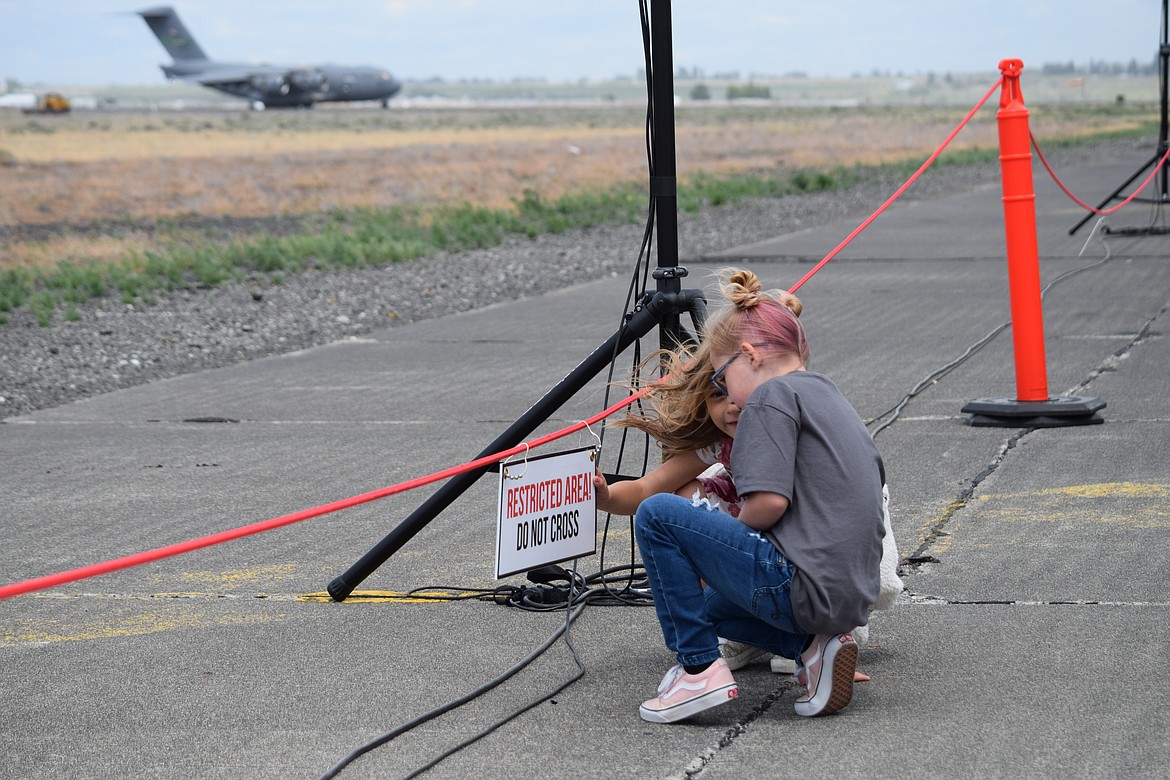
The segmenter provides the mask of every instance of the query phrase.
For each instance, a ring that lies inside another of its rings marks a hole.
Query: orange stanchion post
[[[1034,192],[1032,172],[1032,158],[1028,125],[1029,114],[1020,91],[1020,74],[1023,64],[1019,59],[1007,59],[1000,62],[1003,79],[997,122],[998,126],[1012,329],[1015,358],[1017,399],[1021,401],[1046,401],[1048,397]]]
[[[1004,59],[999,64],[1002,75],[1000,108],[997,114],[1000,154],[1011,316],[1016,377],[1016,398],[990,398],[968,403],[961,411],[972,414],[971,425],[992,425],[1008,427],[1049,427],[1103,422],[1096,412],[1106,405],[1100,399],[1083,397],[1050,398],[1048,392],[1035,205],[1028,113],[1019,82],[1024,63],[1018,59]]]

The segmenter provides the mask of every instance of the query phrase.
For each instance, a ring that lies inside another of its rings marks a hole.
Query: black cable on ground
[[[581,614],[585,605],[581,605],[567,615],[566,623],[530,654],[497,677],[460,697],[411,720],[352,751],[327,770],[320,778],[324,780],[335,777],[343,768],[362,755],[389,742],[416,727],[469,702],[500,685],[522,670],[530,663],[542,654],[562,635],[566,633],[569,625]],[[574,658],[581,668],[577,676],[553,693],[550,697],[584,674],[584,670],[574,650]]]
[[[587,603],[583,602],[572,612],[566,611],[566,620],[560,633],[564,636],[566,644],[577,667],[576,674],[544,696],[516,710],[472,737],[459,743],[418,769],[406,776],[404,780],[410,780],[429,770],[444,760],[492,733],[507,723],[552,698],[584,676],[585,668],[571,640],[570,631],[571,624],[583,611]],[[545,646],[523,663],[522,667],[545,651],[557,637],[553,635]]]

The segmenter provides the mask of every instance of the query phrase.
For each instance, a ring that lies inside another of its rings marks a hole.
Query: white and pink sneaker
[[[796,701],[794,707],[797,714],[808,717],[835,713],[848,705],[852,699],[854,678],[858,655],[858,645],[850,633],[835,635],[816,635],[813,642],[801,655],[802,669],[806,693]],[[802,675],[798,674],[798,681]]]
[[[693,675],[687,674],[681,665],[674,666],[667,673],[659,687],[657,697],[643,703],[639,709],[640,716],[648,722],[669,723],[684,719],[705,710],[725,703],[738,696],[738,687],[725,661],[719,658],[700,674]]]

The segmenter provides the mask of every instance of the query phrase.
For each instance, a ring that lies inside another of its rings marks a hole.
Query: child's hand
[[[605,511],[610,497],[609,492],[609,487],[605,479],[598,468],[593,478],[593,482],[595,494],[595,500],[597,508]]]

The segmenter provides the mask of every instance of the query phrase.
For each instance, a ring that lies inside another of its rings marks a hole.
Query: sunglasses
[[[722,366],[715,370],[709,380],[714,387],[715,397],[723,397],[727,395],[728,389],[723,379],[723,375],[732,362],[743,353],[737,350]]]

